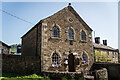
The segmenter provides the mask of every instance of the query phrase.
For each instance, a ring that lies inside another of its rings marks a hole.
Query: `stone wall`
[[[42,53],[41,51],[42,55],[41,54],[42,64],[43,66],[42,70],[47,71],[48,71],[50,67],[51,69],[52,61],[52,56],[55,51],[60,57],[63,57],[64,55],[68,56],[70,54],[69,51],[72,51],[74,54],[74,52],[78,53],[78,56],[82,56],[83,52],[88,56],[88,60],[89,66],[88,65],[87,68],[86,68],[88,71],[91,66],[93,62],[93,55],[92,38],[92,31],[85,27],[87,26],[82,23],[82,19],[81,22],[79,21],[76,15],[74,15],[74,11],[73,10],[69,10],[69,8],[71,9],[70,5],[69,7],[67,7],[58,12],[52,16],[49,17],[43,20],[44,25],[46,22],[46,25],[42,26],[42,40],[43,38],[42,47]],[[59,36],[58,38],[54,37],[53,38],[52,28],[56,25],[59,29]],[[73,30],[74,36],[73,45],[70,45],[70,41],[71,41],[68,37],[68,31],[69,29]],[[86,41],[82,41],[81,38],[81,33],[82,29],[86,34]],[[60,66],[65,68],[64,71],[68,71],[68,67],[66,65],[66,69],[64,66]],[[78,68],[76,65],[76,71],[81,71],[81,68]],[[74,22],[70,22],[69,19],[72,19],[73,21]]]
[[[27,56],[36,56],[37,54],[37,50],[36,52],[37,46],[37,28],[34,28],[32,29],[27,33],[23,36],[25,37],[22,37],[22,55]],[[29,34],[28,35],[28,33],[29,33]]]
[[[120,73],[120,64],[118,63],[94,63],[91,69],[92,71],[101,69],[102,68],[106,68],[108,71],[108,80],[120,80],[120,75],[119,77]]]
[[[39,74],[40,72],[40,61],[39,57],[30,57],[32,56],[26,57],[18,55],[2,55],[2,73],[11,73],[26,74],[33,74],[34,73]]]
[[[106,68],[101,68],[103,69],[95,70],[95,80],[108,80],[108,73]]]
[[[93,63],[94,58],[92,41],[92,31],[89,27],[79,16],[74,10],[71,6],[68,6],[55,14],[49,17],[42,20],[37,24],[29,31],[22,37],[22,54],[25,56],[39,56],[41,61],[41,70],[44,71],[51,71],[52,63],[52,54],[56,52],[59,56],[60,57],[68,56],[69,55],[69,51],[72,51],[73,54],[74,52],[78,53],[79,58],[84,53],[86,54],[88,58],[87,63],[89,64],[86,69],[89,70],[91,66]],[[59,29],[59,38],[53,37],[52,28],[56,25]],[[70,41],[71,41],[68,37],[68,30],[70,29],[73,31],[74,35],[74,40],[72,40],[73,44],[74,45],[70,45]],[[65,65],[65,66],[61,64],[60,68],[58,69],[58,68],[55,70],[58,70],[62,69],[62,71],[68,71],[68,66]],[[81,31],[84,31],[86,35],[86,39],[84,42],[81,38]],[[76,66],[76,71],[80,72],[81,70],[80,65]],[[71,23],[70,19],[74,20]],[[53,69],[54,71],[55,69],[55,68]]]

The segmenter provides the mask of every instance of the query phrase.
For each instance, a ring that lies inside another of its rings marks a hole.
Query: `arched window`
[[[52,64],[55,66],[59,64],[59,58],[60,58],[58,54],[57,53],[53,53],[52,58]]]
[[[88,58],[87,53],[86,55],[83,51],[82,57],[85,62],[88,62]]]
[[[53,37],[59,37],[59,30],[55,25],[52,30],[53,32]]]
[[[74,39],[74,35],[73,30],[69,29],[68,31],[68,35],[69,39],[73,39],[72,40]]]
[[[82,29],[81,34],[81,39],[82,41],[86,41],[86,35],[84,31]]]

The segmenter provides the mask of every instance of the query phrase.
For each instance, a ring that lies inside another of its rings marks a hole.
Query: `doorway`
[[[70,53],[68,56],[68,71],[71,72],[75,72],[75,65],[74,61],[75,57],[73,54],[74,53]]]

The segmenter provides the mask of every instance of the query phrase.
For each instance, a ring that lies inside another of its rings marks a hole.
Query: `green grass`
[[[10,77],[0,77],[0,80],[44,80],[44,77],[38,76],[40,75],[33,74],[31,75],[26,76],[22,76]]]
[[[53,80],[49,78],[51,77],[47,76],[42,76],[35,74],[30,75],[20,74],[14,74],[8,73],[10,74],[6,74],[2,75],[5,77],[0,77],[0,80],[49,80]],[[68,78],[64,76],[59,80],[75,80],[72,76],[72,79],[68,79]],[[86,80],[82,77],[78,79],[76,80]]]

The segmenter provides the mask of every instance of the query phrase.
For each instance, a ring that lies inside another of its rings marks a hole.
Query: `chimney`
[[[95,37],[95,43],[99,44],[100,42],[100,37]]]
[[[107,40],[103,40],[103,43],[106,47],[107,45]]]

